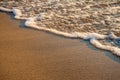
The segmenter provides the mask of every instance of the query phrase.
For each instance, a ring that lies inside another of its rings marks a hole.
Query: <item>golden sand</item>
[[[83,43],[78,40],[70,39],[46,33],[46,32],[39,31],[25,28],[20,28],[20,21],[17,21],[10,18],[10,16],[9,16],[4,13],[0,13],[0,80],[119,80],[120,76],[120,64],[112,59],[111,58],[100,51],[92,50],[89,48]]]

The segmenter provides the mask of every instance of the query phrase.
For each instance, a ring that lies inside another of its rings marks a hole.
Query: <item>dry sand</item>
[[[0,80],[119,80],[120,78],[120,63],[111,58],[105,54],[105,53],[100,51],[92,50],[85,45],[87,44],[82,43],[80,40],[70,39],[50,34],[49,34],[45,32],[31,29],[23,28],[20,27],[20,21],[12,19],[11,18],[10,16],[5,13],[0,13]],[[108,54],[110,54],[111,53],[106,53]]]

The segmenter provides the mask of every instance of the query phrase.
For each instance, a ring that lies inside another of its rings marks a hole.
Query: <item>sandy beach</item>
[[[89,47],[91,45],[86,45],[82,40],[76,39],[71,39],[47,33],[47,32],[32,29],[26,28],[21,26],[22,22],[18,20],[16,20],[12,18],[8,14],[0,12],[0,80],[119,80],[120,76],[120,65],[119,61],[115,61],[116,59],[120,60],[114,56],[112,58],[108,56],[111,53],[107,53],[99,50],[95,48]]]

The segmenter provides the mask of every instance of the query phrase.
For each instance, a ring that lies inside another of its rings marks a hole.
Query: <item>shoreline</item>
[[[120,63],[120,60],[118,55],[115,55],[110,52],[106,50],[100,49],[94,46],[95,45],[91,45],[91,43],[87,40],[86,40],[79,38],[81,39],[77,38],[72,37],[74,38],[70,37],[64,36],[52,33],[48,31],[44,30],[42,30],[34,28],[26,26],[25,27],[25,23],[24,25],[25,21],[23,22],[21,21],[24,21],[22,20],[20,20],[18,19],[20,26],[19,24],[20,29],[21,28],[25,28],[34,29],[38,31],[41,30],[39,31],[43,31],[44,34],[44,32],[54,36],[65,38],[72,39],[72,40],[77,39],[75,40],[80,40],[80,43],[82,39],[83,44],[84,44],[89,48],[92,50],[97,50],[102,52],[111,59],[119,63]],[[13,20],[18,20],[16,19],[15,19],[13,15],[15,15],[13,13],[3,12],[5,11],[0,11],[0,13],[4,14],[5,13],[10,16]],[[21,25],[20,23],[22,22],[22,23]],[[90,46],[92,47],[89,47]]]
[[[35,21],[37,17],[30,18],[20,17],[22,14],[22,12],[18,9],[13,8],[15,9],[8,9],[1,7],[0,6],[0,10],[4,11],[11,12],[14,14],[16,19],[27,20],[25,22],[25,26],[41,30],[47,31],[53,33],[57,35],[59,35],[72,38],[80,38],[85,40],[89,40],[91,44],[95,46],[96,48],[105,50],[111,52],[116,55],[119,56],[120,54],[120,49],[118,47],[110,45],[105,45],[101,43],[99,43],[101,42],[97,40],[101,39],[99,40],[105,40],[107,38],[111,40],[114,39],[114,40],[118,45],[119,43],[119,37],[118,37],[111,32],[110,33],[109,35],[104,35],[96,33],[92,33],[88,32],[89,33],[79,32],[74,32],[70,33],[59,31],[55,29],[51,29],[38,26]]]
[[[23,29],[19,27],[20,22],[13,19],[11,21],[10,16],[4,13],[0,13],[0,18],[2,19],[0,22],[0,29],[2,34],[0,34],[0,45],[1,43],[0,50],[0,75],[0,79],[3,80],[53,80],[106,80],[110,79],[111,80],[115,80],[119,79],[120,73],[120,68],[119,70],[120,64],[112,60],[107,56],[105,56],[105,54],[98,50],[92,50],[85,45],[87,44],[85,44],[78,39],[75,40],[61,37],[48,34],[42,31],[38,31],[30,29]],[[6,24],[2,23],[6,21]]]

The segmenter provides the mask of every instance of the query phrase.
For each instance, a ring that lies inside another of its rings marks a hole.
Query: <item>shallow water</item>
[[[54,2],[56,1],[49,2],[51,1],[49,0],[47,2],[47,0],[43,2],[44,1],[40,0],[29,2],[24,2],[24,0],[19,2],[13,1],[14,2],[9,1],[5,3],[4,2],[0,2],[1,6],[8,8],[12,8],[13,7],[18,9],[22,11],[22,15],[19,16],[24,17],[37,17],[36,20],[37,25],[43,27],[50,28],[65,32],[76,32],[74,31],[81,32],[95,32],[101,34],[107,34],[109,31],[110,30],[119,36],[120,20],[120,9],[119,0],[118,2],[114,0],[115,1],[107,0],[107,3],[103,3],[105,2],[104,0],[100,1],[96,1],[82,0],[77,1],[71,0],[65,1],[63,0]]]
[[[79,37],[90,39],[94,37],[98,39],[98,38],[101,39],[103,39],[93,43],[92,44],[99,48],[107,50],[109,49],[109,50],[118,54],[119,54],[119,52],[115,50],[118,50],[118,48],[114,48],[112,51],[112,46],[119,47],[119,45],[116,45],[116,39],[112,41],[108,42],[104,39],[106,39],[103,35],[108,35],[108,37],[110,32],[119,36],[120,24],[120,8],[119,1],[113,1],[109,0],[107,3],[103,3],[106,1],[87,1],[89,0],[82,1],[84,0],[76,1],[53,1],[45,1],[43,2],[42,0],[25,2],[24,1],[16,1],[0,2],[1,7],[12,9],[14,14],[15,14],[15,18],[20,19],[27,19],[32,17],[32,21],[30,23],[28,20],[28,26],[30,26],[37,29],[44,30],[55,33],[56,34],[74,38],[78,38]],[[86,34],[82,34],[78,34],[83,32],[86,33],[98,33],[96,34],[87,34],[88,36],[86,38],[83,36],[81,35],[85,35],[86,36]],[[23,21],[21,21],[20,27],[24,28],[25,27],[24,23],[27,24],[27,22]],[[97,35],[99,34],[103,34],[102,35],[102,38],[100,37],[101,35]],[[108,48],[104,47],[108,45]],[[101,43],[103,44],[101,47]],[[114,36],[110,37],[113,38],[113,37]],[[76,33],[77,31],[78,33]],[[100,46],[99,44],[100,42]]]

